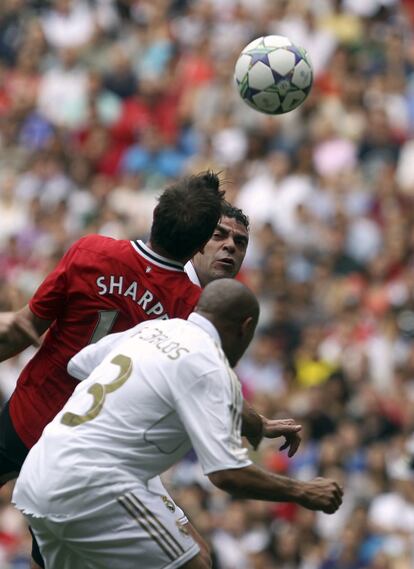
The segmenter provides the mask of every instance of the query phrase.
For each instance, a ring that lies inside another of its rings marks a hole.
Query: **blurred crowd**
[[[246,398],[267,417],[294,417],[302,426],[302,445],[293,459],[278,451],[278,442],[263,443],[251,456],[273,472],[305,479],[320,475],[336,478],[345,488],[345,503],[333,517],[311,512],[292,505],[232,500],[206,482],[192,456],[168,473],[167,482],[179,504],[213,547],[214,569],[411,569],[414,565],[414,451],[414,17],[412,0],[1,0],[0,5],[0,310],[22,307],[73,240],[92,232],[120,238],[146,238],[157,193],[175,177],[209,168],[220,171],[228,199],[246,212],[251,222],[250,244],[240,277],[259,296],[262,312],[257,338],[237,368]],[[311,95],[299,109],[282,117],[269,117],[251,110],[240,99],[233,82],[233,66],[242,47],[257,36],[280,33],[308,50],[315,74]],[[0,492],[0,568],[27,569],[30,543],[23,520],[8,503],[9,487]],[[31,354],[30,350],[0,366],[0,404],[9,397],[19,372]]]

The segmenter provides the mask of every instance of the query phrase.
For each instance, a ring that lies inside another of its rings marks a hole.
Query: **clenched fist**
[[[308,509],[321,511],[328,514],[334,513],[342,503],[343,490],[335,480],[318,477],[305,484],[303,496],[301,498],[298,503]]]

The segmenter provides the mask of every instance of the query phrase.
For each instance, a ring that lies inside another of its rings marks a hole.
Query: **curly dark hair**
[[[248,216],[244,214],[244,213],[241,209],[234,206],[230,203],[224,200],[221,211],[221,217],[225,217],[237,219],[235,220],[240,223],[245,227],[248,232],[249,230],[250,223]]]

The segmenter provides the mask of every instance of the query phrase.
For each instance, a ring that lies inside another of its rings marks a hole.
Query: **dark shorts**
[[[10,416],[8,402],[0,412],[0,487],[5,483],[10,480],[17,478],[24,461],[29,451],[17,434],[12,423]],[[32,533],[32,557],[37,564],[43,568],[44,564],[41,554],[35,539]]]
[[[0,486],[6,482],[17,477],[25,459],[29,451],[17,434],[12,423],[9,412],[8,402],[2,409],[0,413]]]

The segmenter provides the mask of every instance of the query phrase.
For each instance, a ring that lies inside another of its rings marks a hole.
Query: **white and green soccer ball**
[[[287,37],[276,35],[270,35],[258,38],[249,43],[242,51],[236,63],[234,76],[240,96],[252,108],[263,113],[274,115],[284,114],[298,107],[307,97],[311,89],[313,78],[313,70],[306,50],[293,44]]]

